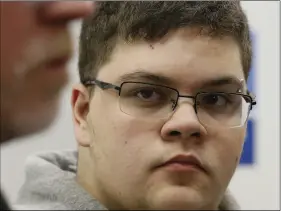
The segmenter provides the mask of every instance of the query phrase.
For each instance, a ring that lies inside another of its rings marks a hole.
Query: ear
[[[75,136],[78,143],[78,145],[85,147],[89,147],[91,143],[91,137],[89,133],[88,127],[87,116],[89,111],[90,97],[87,89],[83,85],[79,83],[80,84],[75,84],[72,89],[71,103],[72,109],[72,115],[73,119]]]

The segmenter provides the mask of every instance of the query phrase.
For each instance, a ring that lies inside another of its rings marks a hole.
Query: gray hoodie
[[[107,209],[91,196],[76,182],[77,156],[77,151],[66,150],[64,151],[39,153],[31,156],[27,159],[26,166],[26,180],[19,192],[18,199],[14,208],[18,210],[105,210]],[[236,210],[240,208],[232,197],[227,193],[221,203],[220,210]]]

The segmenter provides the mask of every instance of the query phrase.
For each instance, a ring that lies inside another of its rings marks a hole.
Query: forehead
[[[99,71],[98,78],[112,82],[118,83],[127,76],[132,74],[136,76],[135,72],[142,72],[169,79],[169,81],[177,85],[177,87],[183,87],[186,89],[192,89],[204,82],[212,81],[221,78],[235,78],[239,81],[244,79],[239,47],[232,37],[225,36],[218,38],[211,37],[204,35],[200,36],[192,30],[186,29],[169,34],[169,35],[158,41],[149,43],[142,41],[132,43],[120,42],[114,50],[108,63],[103,66]],[[131,79],[137,80],[136,77]]]

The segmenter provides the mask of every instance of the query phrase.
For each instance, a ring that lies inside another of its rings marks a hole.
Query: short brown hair
[[[91,16],[83,21],[80,35],[79,64],[79,73],[81,82],[94,78],[97,74],[99,68],[107,62],[119,39],[129,42],[140,40],[151,41],[160,39],[166,35],[170,31],[185,27],[201,27],[208,30],[208,34],[211,36],[230,35],[235,39],[240,46],[242,64],[245,77],[247,78],[249,73],[252,57],[252,52],[249,28],[247,18],[243,11],[239,1],[233,1],[118,1],[98,2],[96,12]]]

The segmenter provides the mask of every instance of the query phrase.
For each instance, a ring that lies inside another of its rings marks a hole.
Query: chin
[[[207,204],[205,200],[204,201],[204,196],[197,190],[187,187],[169,187],[171,188],[167,188],[164,190],[159,190],[159,194],[158,192],[153,198],[155,199],[150,199],[153,207],[151,208],[154,210],[196,210],[209,209],[211,208],[205,204]]]
[[[46,118],[27,119],[26,122],[28,122],[28,124],[20,124],[22,125],[17,124],[15,133],[17,133],[17,136],[25,136],[30,135],[41,132],[47,129],[51,126],[55,119],[56,115],[51,114],[53,115]]]
[[[33,112],[22,111],[21,113],[16,116],[13,120],[14,136],[19,137],[25,136],[40,132],[49,128],[55,120],[57,116],[58,112],[58,106],[57,102],[53,102],[53,104],[52,105],[48,104],[49,106],[38,108],[39,109],[34,108]]]

